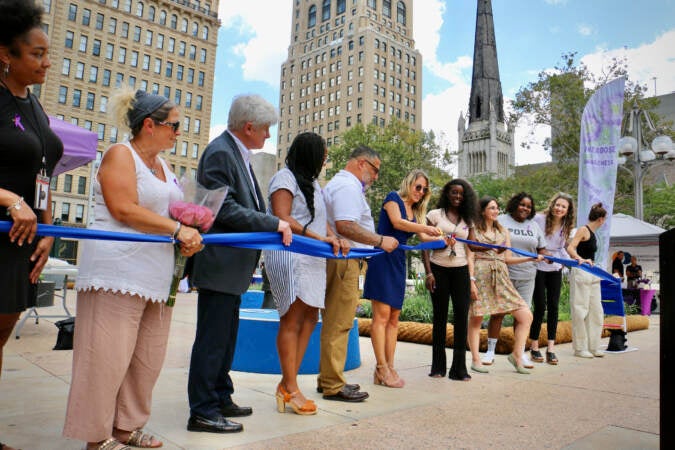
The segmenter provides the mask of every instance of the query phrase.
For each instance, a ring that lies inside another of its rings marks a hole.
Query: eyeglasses
[[[429,188],[421,185],[415,185],[415,191],[419,192],[423,192],[425,195],[429,190]]]
[[[160,121],[156,121],[154,122],[160,125],[172,127],[174,133],[178,132],[181,122],[179,121],[174,122]]]
[[[363,161],[364,161],[370,165],[373,169],[376,175],[378,175],[380,170],[380,169],[367,159],[363,159]]]

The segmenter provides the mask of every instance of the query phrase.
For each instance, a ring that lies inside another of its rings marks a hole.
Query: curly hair
[[[574,226],[576,217],[573,199],[570,195],[562,192],[559,192],[552,197],[549,202],[547,207],[544,211],[545,221],[545,235],[547,236],[551,235],[553,228],[553,211],[556,203],[560,198],[568,202],[568,207],[566,215],[562,218],[561,232],[565,239],[568,239]]]
[[[15,45],[18,39],[24,39],[28,32],[35,28],[40,28],[42,21],[42,17],[44,10],[42,6],[38,6],[35,1],[19,0],[3,0],[0,3],[0,45],[7,47],[12,54],[17,57],[17,49]]]
[[[306,201],[310,213],[311,219],[303,227],[303,235],[308,227],[315,219],[314,195],[314,188],[313,184],[320,174],[323,166],[326,148],[326,141],[319,135],[312,132],[304,132],[295,137],[290,147],[285,161],[288,168],[293,174],[300,189]]]
[[[525,192],[521,192],[511,197],[508,202],[506,207],[506,211],[509,215],[513,216],[516,211],[522,200],[526,198],[530,200],[531,204],[531,209],[530,213],[527,218],[529,220],[533,219],[536,215],[535,204],[533,197],[529,194]]]
[[[456,178],[446,183],[443,187],[442,192],[437,204],[437,208],[441,209],[445,212],[447,212],[450,206],[450,193],[452,186],[461,186],[463,189],[463,200],[458,209],[458,214],[467,225],[467,226],[471,226],[475,223],[477,216],[478,202],[476,193],[471,184],[465,180],[460,178]]]

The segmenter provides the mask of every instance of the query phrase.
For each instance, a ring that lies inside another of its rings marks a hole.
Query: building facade
[[[459,177],[470,177],[487,174],[495,175],[502,178],[510,176],[513,172],[515,163],[514,130],[505,123],[502,90],[498,66],[496,42],[491,0],[478,0],[475,37],[472,83],[467,119],[461,113],[458,123]]]
[[[217,16],[218,0],[37,0],[45,7],[44,26],[50,40],[50,57],[52,65],[45,84],[33,88],[48,114],[98,133],[98,154],[95,162],[52,178],[52,206],[54,218],[69,226],[86,226],[92,214],[91,179],[102,154],[111,144],[124,141],[129,137],[128,130],[116,123],[108,110],[108,102],[119,88],[127,87],[163,95],[177,104],[183,116],[183,123],[176,147],[162,154],[178,176],[195,174],[201,152],[208,143],[212,102],[213,80],[219,22]],[[73,248],[64,249],[65,259],[73,259]]]
[[[341,133],[359,123],[373,123],[383,127],[394,118],[406,122],[414,130],[421,130],[422,57],[414,46],[412,22],[412,0],[291,0],[293,5],[291,38],[287,60],[281,65],[280,120],[278,127],[277,168],[281,168],[293,138],[300,132],[313,131],[322,135],[330,146],[338,143]]]

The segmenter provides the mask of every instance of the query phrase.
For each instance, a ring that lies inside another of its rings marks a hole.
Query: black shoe
[[[252,407],[241,407],[234,403],[221,407],[221,412],[223,416],[228,417],[241,417],[248,416],[252,414]]]
[[[362,402],[370,396],[367,392],[356,390],[349,390],[345,385],[342,389],[335,394],[330,395],[323,394],[323,399],[328,400],[340,401],[349,402]]]
[[[360,385],[358,384],[345,384],[344,387],[345,389],[353,391],[359,391],[360,389]],[[323,393],[323,387],[319,386],[318,385],[316,389],[318,393]]]
[[[456,374],[452,372],[450,372],[448,376],[448,378],[452,380],[463,381],[469,381],[471,380],[471,376],[467,373],[460,374]]]
[[[188,431],[199,432],[222,433],[228,433],[241,432],[243,429],[243,425],[239,423],[231,421],[221,415],[215,419],[210,419],[195,415],[191,415],[186,426]]]

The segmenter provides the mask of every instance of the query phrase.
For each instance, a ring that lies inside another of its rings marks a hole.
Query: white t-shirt
[[[499,215],[498,220],[501,225],[509,230],[511,243],[511,247],[537,254],[537,249],[546,247],[546,240],[543,232],[537,223],[533,220],[526,220],[523,222],[519,222],[514,219],[509,214]],[[513,280],[528,280],[533,279],[536,274],[536,262],[532,261],[522,263],[509,265],[509,277]],[[515,257],[521,256],[514,253]]]
[[[353,221],[363,228],[374,233],[374,221],[371,214],[371,210],[364,195],[363,186],[360,180],[350,172],[341,169],[328,183],[324,189],[324,197],[326,204],[328,223],[335,233],[338,234],[335,225],[335,221]],[[352,241],[352,247],[357,248],[372,248],[372,246]]]

